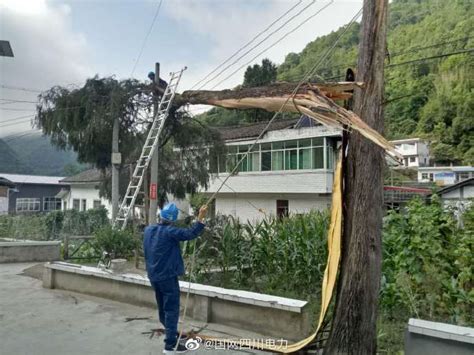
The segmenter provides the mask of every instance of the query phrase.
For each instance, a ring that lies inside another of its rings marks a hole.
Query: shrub
[[[135,250],[140,244],[138,239],[132,230],[119,230],[110,226],[106,226],[97,230],[94,234],[95,238],[93,241],[93,247],[96,251],[96,255],[100,255],[104,251],[105,251],[111,254],[113,258],[126,258],[132,256]]]
[[[385,311],[435,320],[450,321],[460,324],[472,322],[472,304],[474,300],[472,288],[472,260],[473,228],[469,225],[473,207],[465,214],[465,229],[458,229],[456,220],[451,212],[445,211],[439,200],[435,197],[430,204],[426,205],[419,199],[412,200],[403,213],[392,212],[385,218],[383,238],[383,275],[381,303]]]

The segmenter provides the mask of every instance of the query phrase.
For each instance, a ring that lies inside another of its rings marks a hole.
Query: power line
[[[313,66],[296,86],[292,93],[288,97],[277,112],[273,115],[259,135],[249,147],[247,151],[237,163],[230,173],[226,177],[222,182],[219,187],[211,196],[208,200],[206,204],[207,205],[212,201],[226,183],[230,177],[234,175],[241,163],[246,159],[257,143],[262,137],[268,129],[275,119],[282,111],[287,104],[296,94],[303,83],[313,74],[329,55],[334,49],[339,41],[346,32],[351,25],[358,19],[362,12],[362,7],[351,20],[344,30],[335,41],[332,47],[330,47],[317,63]]]
[[[4,84],[0,85],[1,88],[6,89],[13,90],[31,92],[35,93],[39,93],[43,92],[43,90],[39,90],[37,89],[20,87],[9,85],[2,85]]]
[[[469,38],[474,38],[474,36],[469,36],[467,37],[460,38],[450,41],[439,42],[431,45],[422,47],[418,46],[413,47],[405,51],[392,53],[390,55],[390,59],[404,54],[421,51],[427,49],[440,47],[466,40],[471,39]],[[324,70],[345,69],[356,65],[356,63],[350,63],[352,64],[347,64],[331,66],[321,69]],[[336,76],[331,78],[327,78],[326,80],[337,79],[346,75]],[[294,76],[289,80],[296,80],[300,77],[298,76]]]
[[[14,125],[27,123],[27,122],[32,120],[30,119],[23,119],[25,120],[18,121],[11,123],[0,125],[0,129],[1,128],[9,126],[13,126]]]
[[[5,99],[0,99],[0,101],[4,101],[5,102],[0,102],[0,105],[5,105],[12,104],[23,103],[27,104],[31,103],[35,104],[38,102],[34,101],[21,100]]]
[[[160,0],[156,11],[152,20],[152,22],[146,34],[137,58],[135,61],[130,77],[132,77],[135,71],[139,61],[141,57],[147,41],[151,33],[157,18],[160,11],[163,0]]]
[[[288,32],[275,42],[260,52],[249,61],[244,64],[235,70],[229,75],[220,81],[211,88],[211,90],[215,88],[228,79],[234,75],[247,65],[251,64],[254,60],[267,51],[272,48],[279,43],[289,35],[293,33],[307,22],[316,16],[321,12],[331,5],[334,1],[335,0],[333,0],[327,4],[317,11],[311,15],[298,25],[294,28]]]
[[[12,108],[0,108],[1,111],[17,111],[30,112],[34,112],[35,110],[30,109],[26,109]]]
[[[316,0],[314,0],[302,9],[286,21],[276,29],[270,33],[260,41],[249,49],[235,60],[224,68],[218,73],[208,80],[197,89],[200,90],[210,82],[211,82],[217,78],[228,69],[238,62],[244,57],[251,52],[251,51],[259,46],[269,38],[279,31],[295,18],[301,15],[306,9],[310,7],[314,4]]]
[[[35,135],[39,132],[37,131],[33,131],[35,132],[32,132],[21,134],[14,136],[9,136],[5,139],[2,140],[5,142],[9,142],[26,136]],[[9,140],[8,137],[11,137]]]
[[[398,66],[416,63],[418,62],[430,60],[437,59],[454,55],[464,54],[467,53],[474,52],[474,48],[469,48],[471,49],[467,49],[448,53],[433,56],[421,58],[419,59],[411,60],[403,62],[392,64],[385,66],[385,68],[390,68]]]
[[[4,123],[6,122],[18,120],[29,117],[33,117],[36,115],[24,115],[26,116],[22,116],[9,119],[5,120],[2,120],[0,123]]]
[[[275,24],[283,18],[295,8],[301,4],[302,0],[299,0],[295,5],[291,6],[288,10],[275,20],[263,30],[260,32],[249,41],[230,56],[223,62],[214,69],[203,78],[194,84],[189,90],[191,90],[205,80],[211,75],[227,63],[234,57],[244,49],[248,47],[251,44],[259,37],[264,33],[267,31]]]
[[[467,37],[459,38],[454,40],[436,43],[435,44],[422,47],[416,46],[404,51],[398,52],[396,52],[392,54],[390,54],[390,57],[394,57],[402,55],[407,53],[416,52],[422,50],[433,48],[435,48],[462,41],[464,41],[469,39],[474,38],[474,36],[469,36]]]

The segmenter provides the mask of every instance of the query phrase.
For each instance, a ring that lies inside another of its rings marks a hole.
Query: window
[[[416,157],[410,157],[410,162],[413,163],[416,161]]]
[[[457,173],[457,177],[458,181],[462,181],[468,179],[469,179],[470,175],[469,172],[459,172],[461,173]]]
[[[335,141],[324,137],[317,138],[283,141],[268,143],[256,144],[250,153],[247,155],[249,145],[231,146],[227,146],[227,156],[221,158],[218,163],[219,167],[219,172],[231,172],[239,161],[240,162],[237,170],[241,172],[270,171],[320,169],[333,169],[335,157],[334,151]],[[217,165],[217,163],[213,163],[212,170]]]
[[[102,207],[101,201],[99,200],[93,200],[93,209],[98,209]]]
[[[421,175],[421,179],[424,180],[428,180],[428,173],[422,173]]]
[[[43,209],[44,211],[48,211],[61,210],[61,200],[60,198],[52,197],[44,197],[43,200]]]
[[[278,170],[283,170],[284,162],[284,158],[283,151],[273,151],[272,154],[272,169],[273,171]]]
[[[75,210],[78,210],[79,212],[80,208],[80,200],[78,199],[73,199],[73,204],[72,208]]]
[[[16,203],[16,211],[19,212],[38,212],[40,211],[41,199],[39,198],[17,198]]]
[[[277,200],[276,203],[277,217],[280,218],[286,217],[288,216],[289,208],[289,204],[288,200]]]
[[[82,211],[86,211],[87,209],[87,201],[86,199],[82,199]]]

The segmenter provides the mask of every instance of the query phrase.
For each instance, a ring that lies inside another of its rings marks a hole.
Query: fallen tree
[[[344,82],[319,84],[307,83],[300,86],[295,94],[296,83],[281,82],[261,87],[241,88],[231,90],[213,91],[200,90],[196,91],[186,91],[175,98],[175,105],[180,106],[187,104],[203,104],[235,109],[253,109],[257,108],[272,112],[291,112],[305,114],[321,124],[342,129],[355,130],[387,151],[391,156],[401,158],[392,145],[379,133],[368,125],[353,112],[345,109],[336,104],[333,100],[343,100],[352,97],[351,91],[355,88],[364,88],[364,84],[360,82]]]

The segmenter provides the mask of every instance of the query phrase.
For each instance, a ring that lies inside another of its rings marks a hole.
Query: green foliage
[[[9,238],[33,240],[59,240],[65,235],[90,235],[103,226],[108,224],[107,211],[103,208],[78,212],[77,210],[55,211],[45,214],[23,215],[8,215],[0,216],[0,238]]]
[[[387,136],[392,139],[419,136],[427,138],[432,141],[432,150],[435,160],[442,163],[448,162],[473,164],[474,158],[474,98],[472,73],[474,68],[474,58],[471,53],[386,68],[386,88],[385,123]],[[473,48],[474,39],[470,34],[474,33],[473,1],[449,1],[427,0],[423,1],[395,0],[390,3],[389,15],[388,50],[387,66],[408,61]],[[344,26],[336,31],[318,38],[307,45],[300,54],[290,53],[278,68],[278,80],[297,81],[304,75],[333,44],[335,40],[343,31]],[[331,80],[339,80],[344,78],[345,70],[356,65],[360,25],[352,25],[311,80],[319,81],[322,77]]]
[[[243,87],[254,87],[263,86],[276,81],[277,75],[277,66],[268,59],[263,59],[261,65],[257,64],[247,67],[247,68],[244,74],[244,78]]]
[[[61,149],[71,149],[77,152],[79,162],[93,165],[104,172],[104,179],[100,187],[101,196],[110,198],[111,176],[106,171],[111,165],[111,152],[112,130],[114,119],[118,117],[120,122],[119,137],[119,149],[122,155],[123,164],[121,173],[122,179],[121,194],[125,192],[129,176],[129,168],[124,168],[125,164],[135,163],[139,156],[152,118],[152,109],[154,98],[151,89],[147,84],[134,80],[117,80],[112,77],[101,78],[95,77],[88,80],[83,87],[75,89],[60,87],[54,87],[40,95],[35,122],[50,139],[52,144]],[[222,144],[217,134],[205,125],[192,119],[185,113],[171,109],[160,139],[160,183],[158,192],[162,202],[166,199],[166,194],[171,193],[179,198],[183,198],[186,192],[192,193],[200,187],[206,187],[209,177],[206,164],[209,158],[208,147],[218,152]],[[182,151],[176,152],[172,147],[178,147]]]
[[[285,295],[289,293],[298,293],[302,296],[311,296],[318,292],[324,271],[327,255],[326,236],[328,225],[328,216],[326,212],[314,211],[308,214],[279,219],[269,217],[256,224],[247,223],[243,224],[233,218],[220,216],[209,225],[204,236],[198,239],[200,278],[202,282],[210,281],[209,269],[220,267],[222,275],[219,285],[231,287],[236,285],[260,292],[269,292]],[[189,254],[191,250],[187,249],[185,254]]]
[[[100,255],[103,250],[111,254],[113,258],[126,258],[132,256],[136,248],[140,246],[140,241],[132,230],[120,230],[108,225],[95,231],[94,236],[95,238],[92,245],[96,252],[96,255]]]
[[[473,324],[472,307],[474,300],[472,264],[473,236],[472,221],[474,206],[465,214],[466,227],[459,230],[453,214],[444,210],[439,200],[434,198],[431,204],[427,205],[417,199],[411,201],[408,205],[405,213],[392,212],[386,217],[383,236],[384,257],[383,262],[382,308],[392,314],[407,315],[436,320],[449,321],[459,324]]]
[[[199,116],[200,119],[212,126],[224,126],[235,125],[245,123],[264,121],[271,119],[273,113],[261,109],[243,110],[235,110],[216,107]],[[268,59],[264,58],[261,65],[255,64],[252,66],[248,66],[244,74],[244,79],[242,87],[253,87],[264,86],[275,82],[277,78],[277,66]]]

